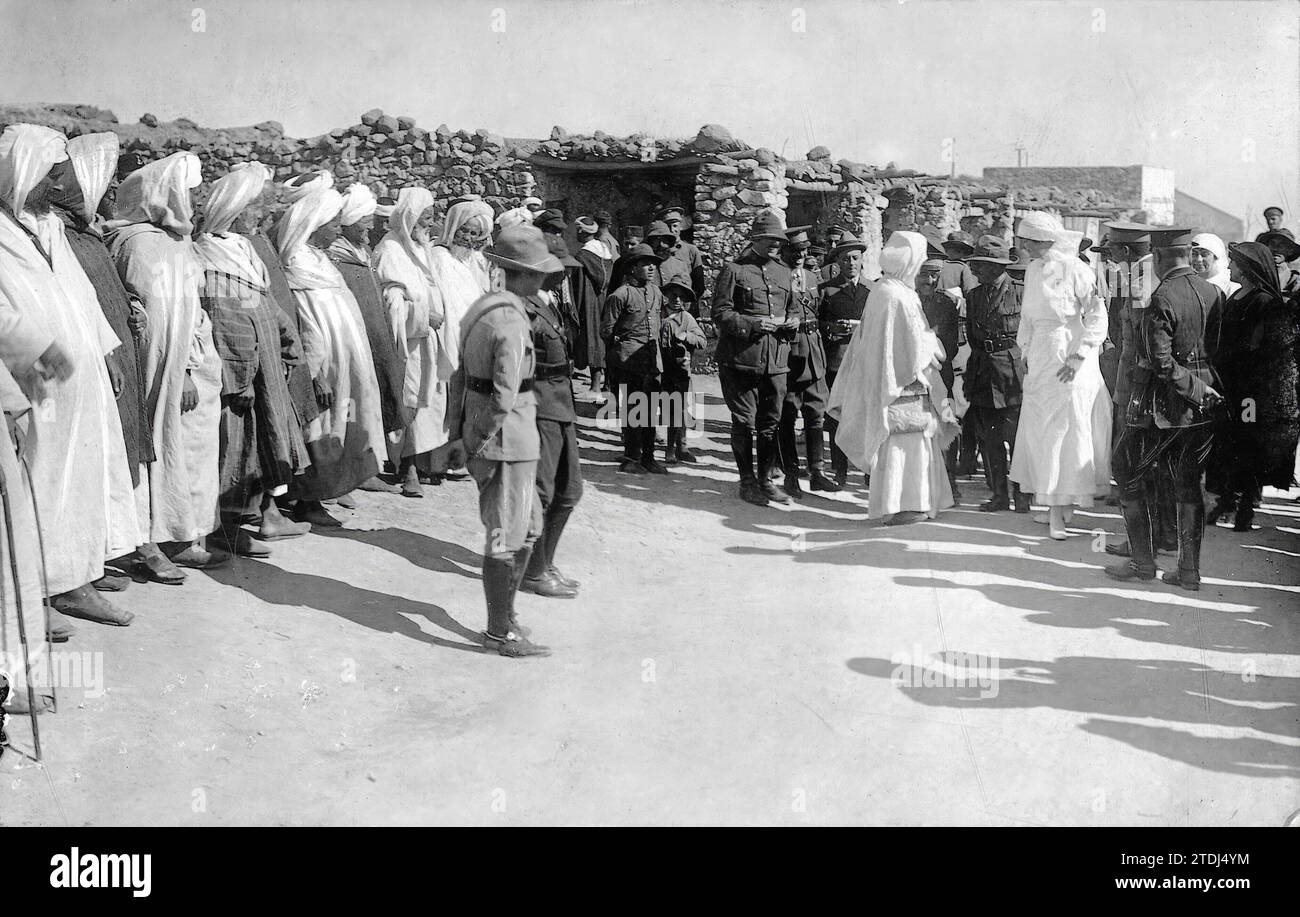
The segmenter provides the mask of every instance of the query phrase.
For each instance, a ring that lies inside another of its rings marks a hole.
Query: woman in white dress
[[[870,474],[868,517],[896,525],[932,517],[954,503],[942,452],[957,434],[956,418],[939,371],[946,353],[936,334],[930,330],[913,285],[927,254],[924,236],[913,232],[892,233],[879,258],[883,277],[872,290],[833,386],[828,411],[839,422],[834,441],[855,465]]]
[[[1017,341],[1027,363],[1017,438],[1009,478],[1048,507],[1047,521],[1052,539],[1067,538],[1065,527],[1075,506],[1090,507],[1095,497],[1109,490],[1111,405],[1098,364],[1099,349],[1107,334],[1107,311],[1095,289],[1095,274],[1076,256],[1081,234],[1064,229],[1057,217],[1033,211],[1022,218],[1017,234],[1017,246],[1029,254]]]

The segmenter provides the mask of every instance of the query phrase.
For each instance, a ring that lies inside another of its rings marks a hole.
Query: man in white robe
[[[199,161],[193,153],[179,152],[145,166],[128,176],[117,192],[117,220],[108,242],[126,289],[143,303],[148,316],[149,336],[144,351],[148,411],[152,415],[155,462],[142,468],[136,495],[141,527],[174,563],[184,567],[210,568],[229,559],[225,552],[209,551],[198,542],[218,527],[219,433],[222,363],[212,339],[211,322],[199,303],[203,272],[193,249],[191,189],[200,183]],[[158,578],[150,557],[145,555],[142,572]]]
[[[0,309],[13,310],[49,332],[74,365],[67,381],[32,386],[30,376],[19,382],[33,407],[27,458],[42,536],[47,546],[47,588],[53,607],[67,615],[112,625],[128,625],[134,616],[110,604],[90,584],[104,576],[104,561],[133,552],[140,542],[129,466],[115,396],[121,392],[121,373],[104,359],[121,345],[99,306],[97,295],[66,239],[62,221],[51,212],[50,199],[57,186],[48,176],[53,165],[66,159],[66,137],[48,128],[23,124],[10,126],[0,137],[0,199],[5,210],[0,218]]]
[[[387,450],[377,381],[363,316],[343,277],[324,252],[339,235],[342,196],[331,188],[318,186],[296,198],[280,220],[276,241],[289,285],[298,303],[302,345],[321,412],[303,432],[313,464],[290,485],[290,497],[298,501],[296,512],[299,519],[329,528],[341,525],[322,507],[322,501],[342,497],[376,474]]]

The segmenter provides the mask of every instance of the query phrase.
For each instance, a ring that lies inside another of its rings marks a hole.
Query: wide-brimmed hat
[[[672,290],[678,293],[680,297],[690,302],[694,302],[696,298],[695,293],[688,281],[676,277],[665,282],[661,287],[661,291],[665,294]]]
[[[643,237],[644,240],[648,241],[653,238],[658,237],[670,238],[675,240],[676,236],[663,221],[653,221],[647,228]]]
[[[840,255],[847,251],[854,250],[865,252],[867,248],[866,244],[861,241],[851,232],[844,230],[838,243],[830,249],[829,256],[832,260],[838,259]]]
[[[625,256],[626,260],[626,264],[629,268],[636,262],[642,260],[650,260],[656,263],[660,263],[663,259],[658,256],[649,245],[643,242],[631,247]]]
[[[1266,231],[1256,237],[1256,241],[1272,248],[1271,242],[1286,243],[1282,257],[1288,262],[1300,257],[1300,247],[1290,230],[1284,229]]]
[[[545,235],[537,227],[530,225],[515,225],[502,230],[490,250],[484,252],[485,256],[508,271],[522,271],[545,274],[550,274],[565,270],[563,264],[550,252]]]
[[[976,249],[975,241],[971,234],[963,231],[954,231],[949,234],[943,245],[946,253],[950,247],[957,249],[962,253],[968,255]]]
[[[769,239],[783,242],[787,241],[786,228],[779,216],[770,210],[759,215],[753,222],[749,236],[750,240]]]
[[[1006,266],[1012,263],[1010,256],[1010,247],[1006,240],[1001,237],[993,235],[983,235],[973,249],[973,254],[966,259],[971,262],[986,262]]]

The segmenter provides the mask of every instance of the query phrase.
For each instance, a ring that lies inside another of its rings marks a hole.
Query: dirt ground
[[[362,492],[343,530],[277,543],[269,561],[242,560],[174,587],[138,584],[114,599],[138,614],[129,629],[85,625],[61,653],[90,654],[78,686],[61,690],[59,713],[42,718],[43,769],[10,752],[0,760],[0,824],[774,824],[1281,825],[1300,805],[1300,503],[1270,490],[1254,533],[1207,532],[1201,593],[1188,594],[1157,583],[1125,587],[1102,576],[1094,530],[1120,531],[1113,508],[1077,514],[1070,540],[1055,543],[1027,515],[977,513],[984,487],[964,481],[964,504],[933,521],[895,529],[867,523],[865,495],[857,490],[787,508],[749,506],[736,499],[722,406],[712,377],[703,379],[709,429],[694,441],[703,462],[662,477],[616,475],[617,433],[583,420],[586,493],[560,549],[560,566],[584,583],[577,601],[520,596],[521,617],[555,655],[517,662],[486,653],[475,638],[484,623],[475,492],[469,481],[428,488],[425,500]],[[13,717],[14,742],[30,748],[29,725]]]

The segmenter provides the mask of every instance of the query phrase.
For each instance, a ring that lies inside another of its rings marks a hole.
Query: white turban
[[[280,223],[277,246],[283,260],[287,261],[294,250],[305,244],[310,236],[340,213],[342,206],[342,196],[330,188],[319,187],[296,198],[285,213]]]
[[[462,202],[454,205],[449,209],[439,244],[451,248],[456,232],[463,226],[476,220],[480,221],[484,234],[490,234],[493,221],[493,212],[491,206],[480,200]]]
[[[127,176],[118,191],[117,206],[118,224],[149,223],[168,229],[179,235],[188,236],[193,232],[191,190],[201,184],[201,167],[198,157],[192,153],[180,151],[159,160],[149,163]]]
[[[927,247],[925,237],[919,233],[908,231],[894,231],[882,249],[879,261],[882,274],[887,278],[897,280],[910,287],[914,287],[915,279],[926,258]]]
[[[66,159],[66,136],[51,128],[32,124],[15,124],[6,128],[0,136],[0,199],[9,206],[15,217],[21,214],[31,191],[50,171],[54,165]]]
[[[93,223],[97,209],[107,190],[115,172],[120,145],[117,134],[110,132],[81,135],[68,141],[67,152],[82,193],[84,204],[84,215],[89,223]]]
[[[282,186],[287,192],[287,202],[293,203],[315,190],[320,189],[332,189],[335,182],[333,174],[324,169],[299,175],[285,181]]]
[[[1060,239],[1064,228],[1059,219],[1050,213],[1039,211],[1030,211],[1022,216],[1015,232],[1018,237],[1030,240],[1057,243]]]
[[[272,175],[269,169],[259,162],[250,162],[235,167],[225,176],[213,183],[211,195],[205,207],[202,223],[202,232],[215,234],[226,232],[239,214],[260,196]]]
[[[341,225],[346,226],[352,225],[376,212],[378,206],[376,197],[368,186],[358,183],[354,183],[348,187],[342,196]]]

